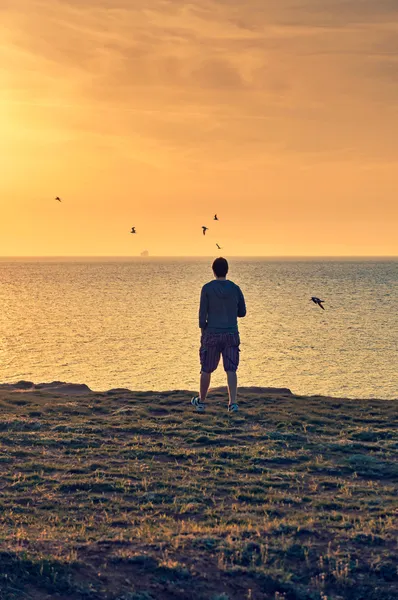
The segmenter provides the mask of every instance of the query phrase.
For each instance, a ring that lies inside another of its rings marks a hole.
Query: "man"
[[[205,408],[205,403],[211,379],[211,373],[215,371],[222,354],[224,370],[227,374],[227,378],[229,398],[228,412],[238,412],[238,405],[236,401],[237,389],[237,371],[239,363],[240,341],[237,322],[237,318],[246,316],[246,309],[244,297],[239,287],[234,283],[226,279],[228,271],[228,261],[224,258],[217,258],[213,263],[212,267],[215,279],[203,286],[201,294],[199,314],[199,326],[202,331],[200,353],[201,370],[200,387],[200,395],[191,399],[191,403],[198,412],[203,412]]]

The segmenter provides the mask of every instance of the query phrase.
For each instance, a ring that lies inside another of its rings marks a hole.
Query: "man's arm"
[[[237,316],[241,318],[246,316],[246,306],[244,297],[242,292],[240,288],[238,286],[238,292],[239,296],[238,301],[238,312]]]
[[[207,325],[208,305],[208,301],[207,294],[204,287],[203,286],[201,293],[200,301],[199,316],[199,326],[203,332]]]

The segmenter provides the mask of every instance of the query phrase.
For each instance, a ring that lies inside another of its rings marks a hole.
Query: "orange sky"
[[[398,255],[398,6],[396,0],[193,0],[188,3],[172,0],[0,0],[0,255],[136,255],[147,248],[151,255],[213,255],[218,241],[226,255]],[[210,228],[205,239],[200,232],[202,224]],[[64,199],[61,205],[52,199],[58,194]],[[219,213],[220,223],[212,222],[214,212]],[[128,234],[134,224],[139,234]]]

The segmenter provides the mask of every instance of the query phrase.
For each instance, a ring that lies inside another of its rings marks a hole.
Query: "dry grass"
[[[212,600],[361,600],[392,600],[397,598],[397,516],[398,448],[397,403],[393,401],[359,401],[246,394],[241,401],[241,413],[230,416],[225,412],[225,400],[220,393],[214,394],[207,414],[193,415],[187,392],[99,394],[72,397],[0,392],[0,511],[1,532],[0,599],[170,600],[175,599]]]

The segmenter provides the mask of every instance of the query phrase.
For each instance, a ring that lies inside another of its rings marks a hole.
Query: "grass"
[[[227,415],[225,399],[218,392],[209,402],[209,411],[203,415],[192,414],[188,392],[91,394],[79,397],[53,396],[45,392],[17,393],[0,391],[0,600],[46,599],[107,600],[345,600],[394,600],[398,598],[397,547],[398,437],[397,402],[376,400],[363,401],[246,394],[241,399],[241,413]]]

